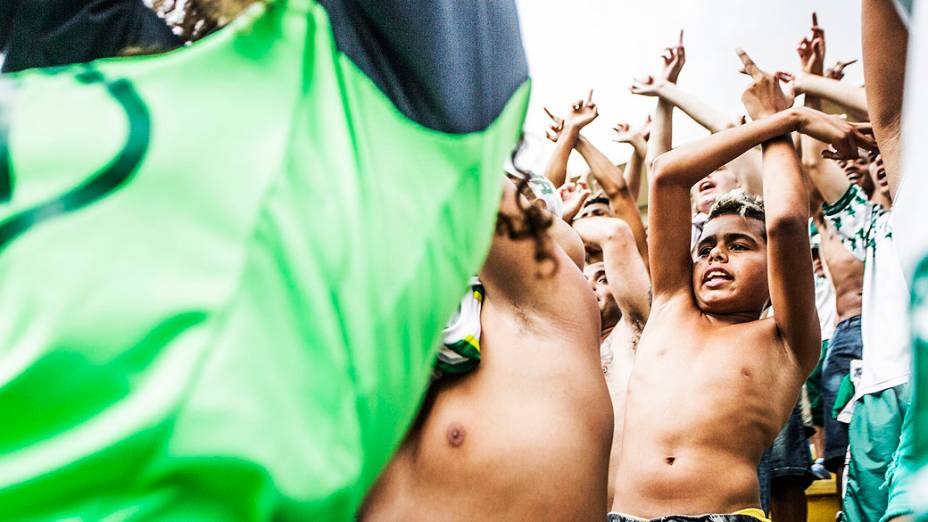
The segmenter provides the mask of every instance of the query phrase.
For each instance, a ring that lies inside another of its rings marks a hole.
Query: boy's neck
[[[760,317],[760,313],[756,312],[734,312],[736,313],[722,314],[704,313],[712,322],[727,325],[740,324],[758,320]]]

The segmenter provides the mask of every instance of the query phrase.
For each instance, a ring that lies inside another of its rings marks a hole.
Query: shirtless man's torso
[[[480,278],[486,290],[481,317],[481,363],[476,370],[464,376],[439,382],[408,436],[368,496],[360,518],[367,520],[518,520],[545,519],[602,520],[606,510],[607,467],[613,425],[609,397],[600,365],[599,348],[600,324],[594,294],[577,265],[584,259],[581,242],[567,224],[557,219],[549,233],[555,240],[549,245],[559,266],[553,275],[535,276],[539,266],[533,258],[533,242],[496,235]],[[502,211],[514,216],[512,189],[507,186]]]

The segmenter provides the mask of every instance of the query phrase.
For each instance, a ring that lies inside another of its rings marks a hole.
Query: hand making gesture
[[[839,80],[843,79],[844,75],[844,69],[848,66],[857,62],[857,59],[853,59],[848,61],[837,61],[835,65],[825,70],[825,76],[830,79]]]
[[[676,46],[666,48],[662,56],[663,64],[660,74],[660,78],[675,84],[685,62],[685,50],[683,44],[683,30],[681,29],[679,34],[679,38]]]
[[[626,143],[632,145],[636,152],[643,157],[647,152],[647,142],[650,136],[651,116],[649,115],[641,126],[633,128],[627,123],[623,122],[617,123],[613,129],[616,134],[614,141],[621,143]]]
[[[780,76],[760,70],[744,50],[738,48],[737,53],[743,65],[742,73],[751,76],[753,81],[744,92],[742,96],[742,101],[750,117],[755,121],[792,107],[794,100],[794,94],[788,83],[786,92],[780,87]]]
[[[553,113],[545,106],[544,111],[552,121],[546,132],[546,137],[550,140],[556,142],[565,130],[569,132],[575,139],[580,130],[598,117],[598,109],[592,98],[594,90],[590,89],[587,98],[578,100],[571,105],[571,109],[566,118],[561,118]]]
[[[842,116],[829,115],[806,107],[798,107],[791,110],[797,118],[798,126],[795,130],[821,141],[832,145],[833,149],[823,151],[823,156],[833,159],[846,159],[858,157],[858,147],[873,150],[876,144],[869,124],[850,123]],[[743,72],[750,75],[753,81],[743,94],[742,101],[750,116],[755,120],[767,117],[791,107],[793,102],[793,91],[788,87],[785,93],[780,87],[781,74],[774,75],[761,70],[744,51],[739,49],[738,54],[744,65]]]
[[[817,14],[813,11],[812,18],[811,37],[805,37],[800,41],[797,51],[800,59],[803,72],[820,76],[823,75],[824,60],[826,47],[825,42],[824,30],[818,25]]]

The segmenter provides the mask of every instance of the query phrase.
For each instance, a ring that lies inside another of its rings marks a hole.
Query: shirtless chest
[[[860,314],[862,305],[862,290],[864,270],[864,264],[853,256],[843,244],[832,229],[826,226],[820,228],[822,232],[822,247],[823,257],[835,288],[836,301],[837,323]]]
[[[678,419],[672,425],[710,425],[723,419],[726,428],[749,427],[775,435],[779,431],[780,419],[776,412],[771,416],[771,404],[782,403],[795,394],[801,381],[798,370],[787,355],[785,347],[776,340],[776,327],[770,319],[722,328],[714,328],[697,316],[687,316],[670,310],[664,328],[646,329],[639,344],[634,371],[630,377],[627,400],[630,416],[643,414],[645,409],[649,418]],[[683,428],[679,434],[686,440],[694,440],[690,429]],[[673,428],[669,427],[659,431],[671,439],[675,436]],[[782,410],[787,413],[793,406],[792,402]],[[655,311],[659,322],[661,311]]]
[[[618,482],[613,507],[641,516],[649,514],[648,510],[697,512],[703,508],[717,511],[719,506],[748,507],[757,502],[756,465],[763,451],[772,441],[795,403],[802,380],[801,372],[776,338],[774,321],[764,320],[720,328],[709,325],[701,315],[656,307],[640,341],[627,393],[623,448],[616,474],[636,479]]]
[[[582,297],[567,317],[535,317],[535,311],[495,300],[489,287],[481,320],[482,360],[477,370],[458,380],[442,383],[420,426],[408,438],[368,499],[364,518],[372,520],[422,519],[523,520],[530,518],[603,518],[606,508],[606,478],[612,432],[612,408],[599,361],[598,321],[583,321],[577,317],[598,317],[594,296]]]

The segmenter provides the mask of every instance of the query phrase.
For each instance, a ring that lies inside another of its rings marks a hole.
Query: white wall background
[[[749,78],[738,73],[740,62],[733,50],[742,46],[763,69],[792,71],[798,68],[797,44],[809,31],[813,9],[826,32],[827,49],[826,68],[839,59],[860,58],[860,1],[852,0],[655,0],[634,2],[623,0],[518,0],[523,36],[533,82],[533,92],[525,130],[529,145],[524,165],[540,170],[551,148],[543,133],[548,120],[542,110],[543,105],[564,114],[571,102],[583,96],[592,87],[601,116],[586,129],[585,134],[619,164],[631,154],[630,146],[613,143],[611,127],[620,120],[638,124],[653,110],[656,99],[631,95],[627,88],[633,78],[655,73],[659,67],[661,50],[675,43],[679,29],[684,28],[687,61],[677,84],[735,119],[744,113],[739,97]],[[684,143],[707,134],[678,109],[674,118],[674,143]],[[862,82],[861,62],[847,68],[845,81]],[[576,173],[586,170],[582,161],[572,156],[569,171]]]

